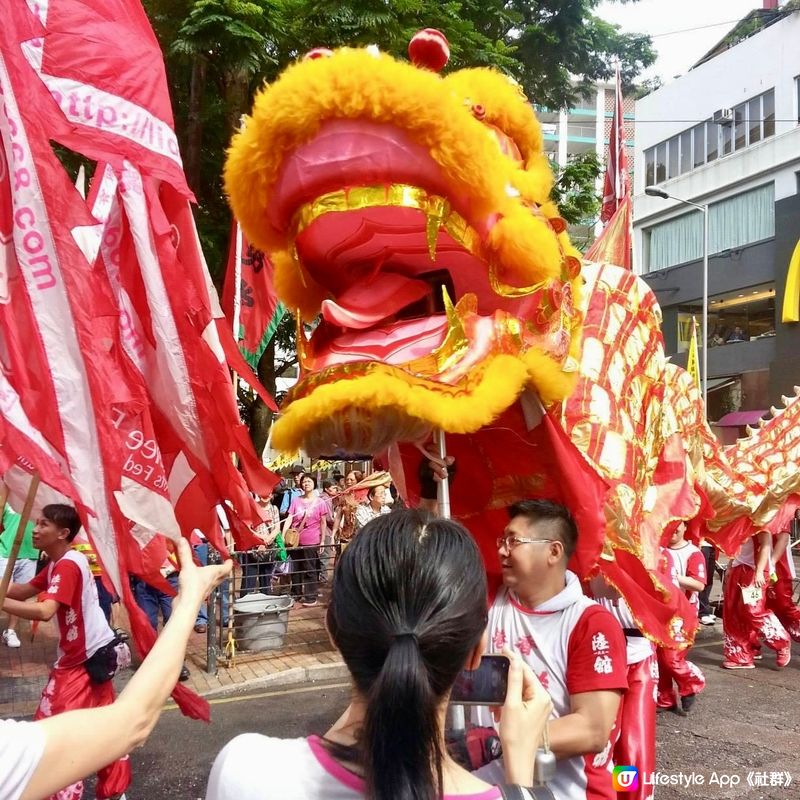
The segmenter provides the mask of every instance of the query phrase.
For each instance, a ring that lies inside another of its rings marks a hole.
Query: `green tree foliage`
[[[561,215],[570,225],[584,224],[596,221],[600,208],[600,201],[596,189],[596,181],[604,168],[594,150],[584,153],[570,156],[566,165],[561,169],[556,168],[556,178],[552,194],[553,200],[558,204]]]
[[[663,86],[663,80],[657,76],[642,81],[634,85],[632,88],[635,99],[638,100],[650,94]]]
[[[256,88],[312,48],[375,44],[383,50],[404,57],[411,35],[422,27],[434,27],[444,31],[451,45],[450,69],[468,65],[492,65],[518,78],[531,100],[554,109],[571,104],[588,84],[612,77],[615,61],[620,59],[627,82],[656,58],[648,36],[623,34],[618,27],[597,18],[593,12],[600,0],[142,0],[164,51],[177,128],[189,184],[196,195],[198,229],[212,276],[221,285],[230,231],[230,216],[221,182],[225,149]],[[275,389],[275,359],[285,355],[292,362],[293,322],[285,320],[280,331],[286,341],[266,350],[258,372],[269,389]],[[268,414],[260,403],[240,397],[257,446],[263,445]],[[574,189],[560,189],[569,213],[582,214],[589,202],[585,193]],[[586,165],[572,169],[577,180],[588,173]]]

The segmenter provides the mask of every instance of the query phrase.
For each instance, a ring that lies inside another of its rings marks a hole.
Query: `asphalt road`
[[[706,672],[707,686],[690,717],[682,718],[668,712],[658,717],[658,769],[663,779],[674,783],[659,786],[656,795],[659,800],[680,800],[736,798],[747,800],[800,800],[800,646],[794,646],[794,661],[783,671],[774,670],[774,655],[767,650],[757,670],[733,672],[720,670],[721,630],[704,629],[690,658]],[[183,718],[176,710],[166,710],[146,746],[133,755],[134,781],[128,793],[129,800],[193,800],[204,797],[205,784],[214,758],[224,744],[239,733],[251,731],[286,737],[323,733],[345,707],[350,691],[340,683],[275,689],[212,700],[212,723],[209,727]],[[746,777],[750,771],[764,773],[766,781],[785,771],[792,773],[792,785],[749,787]],[[269,765],[264,765],[265,787],[269,780]]]

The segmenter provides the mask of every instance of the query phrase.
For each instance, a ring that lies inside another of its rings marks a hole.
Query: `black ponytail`
[[[369,796],[379,800],[394,798],[413,798],[417,800],[437,800],[441,793],[441,738],[437,713],[439,699],[434,692],[415,637],[406,635],[395,639],[389,647],[383,666],[368,693],[363,738],[364,768],[366,781],[371,790]]]
[[[476,545],[468,533],[457,523],[414,511],[401,511],[373,519],[359,532],[341,558],[336,571],[328,617],[329,629],[366,704],[364,727],[359,736],[357,756],[363,769],[369,800],[435,800],[442,795],[443,734],[440,727],[439,710],[469,654],[478,643],[486,625],[486,577]]]

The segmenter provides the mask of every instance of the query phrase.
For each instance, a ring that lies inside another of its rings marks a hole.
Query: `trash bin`
[[[292,597],[267,595],[260,593],[251,593],[236,601],[233,606],[234,614],[235,636],[239,648],[255,652],[279,648],[283,646],[288,627],[289,611],[294,603]]]

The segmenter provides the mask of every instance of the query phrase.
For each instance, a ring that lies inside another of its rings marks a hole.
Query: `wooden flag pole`
[[[24,535],[26,527],[29,521],[33,505],[40,481],[38,470],[32,474],[29,488],[14,541],[9,554],[4,574],[0,583],[0,608],[5,600],[16,560]],[[8,495],[8,488],[5,484],[0,496],[4,498],[3,508]]]
[[[0,514],[5,507],[8,497],[10,491],[8,485],[3,481],[0,485]]]

